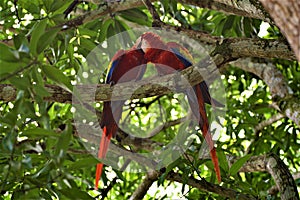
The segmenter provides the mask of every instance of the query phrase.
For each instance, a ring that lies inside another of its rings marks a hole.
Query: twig
[[[156,10],[155,11],[155,7],[152,4],[150,0],[143,0],[144,3],[151,14],[153,19],[152,26],[153,27],[161,27],[161,21],[159,16]]]
[[[278,113],[274,115],[270,118],[264,121],[263,121],[256,126],[255,127],[254,129],[255,133],[256,133],[262,130],[263,128],[268,126],[285,117],[283,114],[279,113]]]
[[[101,193],[101,199],[104,200],[106,199],[104,198],[106,198],[108,193],[113,187],[117,182],[118,178],[116,177],[114,177],[114,178],[107,187],[102,190]]]
[[[101,191],[101,199],[104,200],[107,196],[108,192],[113,188],[114,184],[116,184],[117,180],[118,180],[118,176],[114,177],[114,178],[107,187],[102,190]],[[130,160],[127,160],[123,165],[120,170],[120,171],[124,171],[130,162]]]
[[[231,189],[226,188],[218,185],[213,184],[204,180],[205,179],[199,180],[195,179],[192,177],[190,177],[187,179],[180,174],[172,172],[170,172],[166,177],[167,180],[174,181],[181,183],[183,183],[203,191],[208,192],[212,192],[217,194],[223,197],[228,197],[226,198],[237,200],[235,199],[244,200],[253,200],[258,199],[248,194],[244,194]]]
[[[17,4],[18,0],[14,0],[15,14],[18,20],[18,23],[22,22],[21,21],[18,10],[18,8]]]
[[[38,61],[34,60],[28,64],[24,67],[17,70],[16,71],[5,76],[0,79],[0,82],[4,81],[24,71],[27,69],[28,69],[33,65],[38,63],[36,62]]]
[[[143,198],[147,192],[149,188],[150,188],[154,181],[156,181],[159,176],[159,172],[155,171],[149,171],[143,181],[135,191],[129,199],[132,200],[138,200],[143,199]]]
[[[254,142],[258,141],[258,140],[260,136],[260,132],[263,128],[268,126],[285,117],[286,116],[281,113],[278,113],[274,115],[270,118],[264,121],[263,121],[254,127],[255,138],[251,140],[251,144]],[[251,146],[250,144],[244,153],[249,154],[251,151]]]
[[[64,15],[65,13],[65,19],[67,17],[69,13],[73,11],[73,10],[77,5],[78,4],[80,3],[79,0],[73,0],[73,1],[69,6],[63,13]]]

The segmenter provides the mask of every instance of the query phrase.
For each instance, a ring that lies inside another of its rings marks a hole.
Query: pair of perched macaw
[[[150,32],[146,32],[142,36],[138,38],[134,46],[128,50],[120,50],[115,54],[110,63],[106,79],[106,83],[111,85],[122,82],[132,81],[136,81],[141,79],[145,71],[147,63],[153,63],[159,75],[164,75],[179,71],[191,66],[192,66],[192,58],[187,49],[175,42],[164,43],[158,35]],[[205,103],[211,104],[215,104],[209,93],[206,83],[204,81],[193,87],[193,91],[189,90],[186,92],[190,106],[199,123],[203,135],[210,148],[210,153],[218,181],[221,181],[220,171],[216,151],[209,129],[209,125],[205,108]],[[101,122],[101,127],[103,131],[98,154],[98,158],[103,159],[107,152],[111,137],[115,137],[118,127],[118,123],[121,117],[123,105],[125,101],[114,101],[112,106],[112,102],[104,102],[103,112]],[[98,163],[96,171],[95,186],[96,190],[102,173],[103,163]],[[192,91],[196,94],[191,94]]]

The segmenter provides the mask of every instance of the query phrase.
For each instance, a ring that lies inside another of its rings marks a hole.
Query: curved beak
[[[138,38],[135,45],[137,49],[141,49],[144,53],[146,53],[150,47],[149,43],[148,43],[142,36]]]

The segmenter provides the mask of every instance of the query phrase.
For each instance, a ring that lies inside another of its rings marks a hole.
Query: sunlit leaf
[[[14,50],[10,48],[4,44],[0,43],[0,50],[1,54],[0,55],[0,59],[1,61],[10,62],[15,62],[20,59],[18,51]]]
[[[31,137],[34,136],[53,137],[59,137],[60,135],[60,134],[55,132],[52,130],[48,130],[37,127],[33,129],[29,129],[22,132],[22,135]]]
[[[59,84],[59,85],[65,89],[66,89],[71,92],[72,90],[72,86],[70,81],[68,77],[60,70],[52,66],[44,65],[45,66],[41,66],[41,68],[47,77]]]
[[[37,52],[38,54],[42,52],[50,43],[51,45],[51,43],[56,36],[60,29],[61,28],[56,28],[51,30],[50,30],[46,32],[42,35],[41,36],[37,44]]]
[[[47,20],[45,19],[38,22],[34,25],[32,29],[30,43],[29,47],[32,54],[36,55],[38,54],[37,50],[39,41],[41,36],[43,35],[47,24]],[[44,40],[46,39],[45,37]]]
[[[233,164],[232,165],[229,170],[229,174],[233,176],[236,174],[237,174],[237,173],[242,166],[251,158],[252,154],[248,154],[240,158]]]

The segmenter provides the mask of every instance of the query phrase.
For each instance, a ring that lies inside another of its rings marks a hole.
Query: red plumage
[[[113,57],[107,72],[106,83],[113,85],[117,83],[125,82],[134,81],[141,79],[145,71],[146,64],[146,60],[144,58],[144,54],[142,50],[136,47],[140,44],[136,44],[129,50],[119,50]],[[118,129],[118,123],[121,117],[122,112],[122,108],[125,101],[109,101],[104,103],[103,111],[100,125],[103,130],[102,136],[98,153],[98,158],[102,159],[105,158],[109,145],[111,137],[115,136]],[[98,163],[96,168],[95,185],[95,189],[98,189],[98,183],[100,179],[102,172],[103,167],[103,163]]]
[[[188,50],[177,43],[173,42],[170,42],[166,44],[162,41],[158,35],[148,32],[143,34],[141,38],[142,42],[141,47],[145,53],[144,58],[149,62],[154,63],[159,75],[164,75],[172,73],[176,70],[179,71],[191,66],[192,64],[185,55],[180,54],[181,51],[188,54]],[[210,149],[210,153],[218,181],[221,182],[220,167],[219,169],[218,159],[210,131],[209,130],[209,125],[206,113],[205,107],[205,103],[212,104],[220,104],[211,98],[209,94],[208,88],[205,82],[201,82],[201,83],[193,87],[194,95],[190,93],[191,91],[186,92],[191,108],[194,114],[198,120],[203,135]]]

